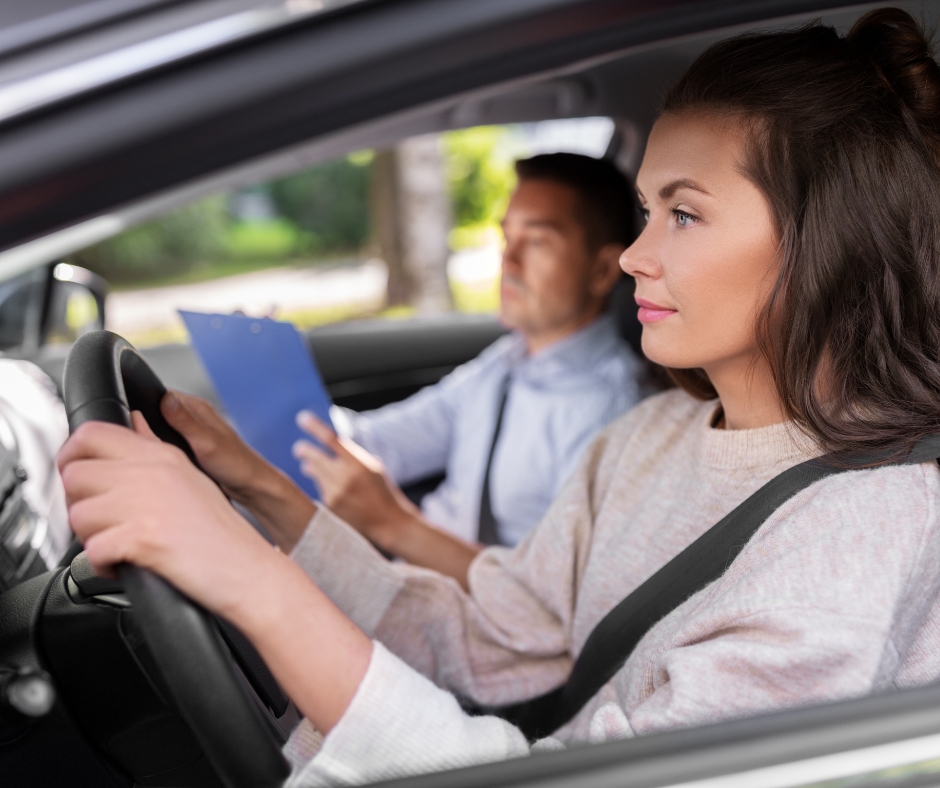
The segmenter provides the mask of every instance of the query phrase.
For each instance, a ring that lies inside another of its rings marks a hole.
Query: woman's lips
[[[639,307],[638,314],[638,318],[641,323],[650,323],[659,321],[669,317],[678,311],[661,306],[645,299],[637,297],[635,299]]]

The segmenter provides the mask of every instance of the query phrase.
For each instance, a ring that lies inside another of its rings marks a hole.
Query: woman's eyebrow
[[[706,189],[690,179],[678,179],[671,182],[659,190],[659,197],[662,199],[668,199],[673,196],[676,191],[682,188],[693,190],[709,196],[712,196]]]

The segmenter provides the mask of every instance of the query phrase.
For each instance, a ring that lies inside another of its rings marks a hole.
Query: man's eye
[[[677,224],[681,227],[689,227],[695,224],[696,218],[691,214],[679,209],[669,209],[675,218]]]

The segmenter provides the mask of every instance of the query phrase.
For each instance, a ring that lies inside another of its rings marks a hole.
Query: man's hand
[[[169,424],[186,438],[202,468],[222,489],[226,495],[248,508],[262,523],[281,548],[287,551],[291,549],[316,511],[315,504],[284,474],[251,449],[206,400],[180,392],[168,391],[161,403],[161,411]]]
[[[331,429],[307,412],[301,412],[297,419],[298,425],[318,441],[325,449],[306,441],[298,441],[294,448],[295,455],[301,462],[302,471],[317,482],[327,506],[381,548],[415,565],[431,569],[454,578],[467,591],[469,566],[481,549],[481,545],[471,544],[425,521],[421,513],[386,475],[380,461],[353,442],[337,437]]]
[[[380,461],[352,441],[339,437],[326,425],[310,413],[303,410],[297,417],[298,426],[317,440],[320,445],[305,441],[298,441],[294,446],[294,455],[300,462],[302,472],[317,483],[324,501],[331,510],[373,542],[387,551],[396,553],[398,538],[409,520],[420,516],[419,511],[387,476]]]

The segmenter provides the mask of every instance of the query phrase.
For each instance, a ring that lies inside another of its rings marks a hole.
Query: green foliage
[[[443,135],[445,150],[447,175],[453,206],[456,229],[497,223],[501,218],[515,183],[515,177],[511,157],[505,153],[508,131],[505,127],[485,126],[450,132]]]
[[[159,219],[129,230],[72,256],[70,261],[96,272],[116,286],[129,285],[195,276],[210,278],[214,270],[227,274],[250,263],[267,264],[306,255],[313,256],[358,249],[369,236],[368,198],[371,156],[368,150],[273,182],[266,186],[280,217],[269,221],[255,222],[236,222],[228,213],[226,195],[215,196],[176,210]]]
[[[158,220],[133,228],[108,240],[76,253],[70,260],[99,274],[114,284],[133,283],[169,277],[188,270],[201,263],[210,263],[224,254],[227,229],[230,223],[224,197],[216,196],[179,209]]]
[[[236,222],[230,217],[226,195],[215,196],[178,209],[161,218],[132,229],[73,255],[69,261],[94,271],[117,286],[185,279],[203,279],[304,256],[314,257],[359,250],[370,236],[369,192],[373,157],[371,151],[362,151],[264,185],[280,217],[263,222]],[[456,246],[474,245],[500,218],[516,179],[506,144],[508,130],[498,127],[480,127],[444,134],[446,172],[454,209]]]
[[[269,183],[269,192],[279,213],[308,234],[309,251],[313,253],[356,250],[367,240],[369,235],[369,186],[371,167],[371,157],[366,155],[355,155],[320,165],[312,169]]]
[[[259,222],[240,222],[231,224],[226,231],[224,241],[224,249],[227,257],[238,260],[254,259],[260,261],[285,259],[304,252],[310,245],[310,237],[290,221],[282,218]]]

